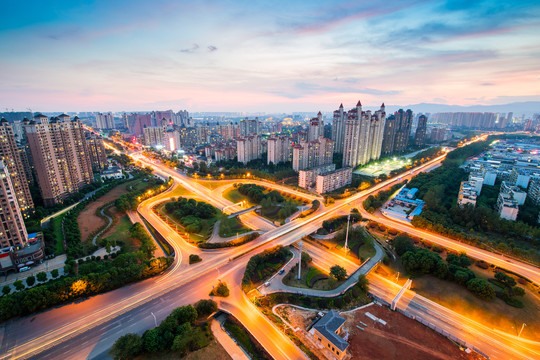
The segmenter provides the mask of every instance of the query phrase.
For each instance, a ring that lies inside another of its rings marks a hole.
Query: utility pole
[[[526,327],[526,325],[524,322],[521,329],[519,332],[518,336],[519,338],[524,328],[525,325]]]
[[[301,278],[301,261],[302,253],[303,241],[299,241],[298,246],[299,244],[299,253],[300,253],[299,257],[298,270],[298,280],[302,279]]]

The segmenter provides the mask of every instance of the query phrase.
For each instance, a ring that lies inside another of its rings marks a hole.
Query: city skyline
[[[101,2],[83,5],[60,1],[53,5],[3,3],[0,7],[5,14],[11,14],[0,25],[0,48],[4,55],[0,63],[2,70],[1,109],[49,111],[127,111],[156,108],[187,108],[191,111],[331,111],[340,103],[355,103],[360,98],[367,108],[377,106],[382,98],[388,104],[437,103],[451,105],[489,105],[540,100],[540,68],[536,59],[540,50],[538,38],[540,5],[533,2],[510,3],[404,2],[371,5],[367,3],[295,2],[265,4],[208,2],[186,3]]]

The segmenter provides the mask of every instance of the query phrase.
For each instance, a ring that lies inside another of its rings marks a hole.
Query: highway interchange
[[[317,230],[323,221],[332,217],[337,213],[347,213],[353,206],[361,209],[363,216],[399,230],[421,237],[445,247],[465,251],[471,256],[509,269],[540,284],[540,274],[535,267],[476,248],[384,218],[377,214],[369,214],[359,206],[365,197],[396,182],[399,178],[395,177],[327,207],[321,206],[316,213],[306,218],[294,220],[280,227],[271,228],[252,212],[241,216],[243,222],[268,231],[252,242],[239,247],[219,250],[202,250],[186,242],[151,210],[152,206],[171,197],[167,191],[142,203],[138,212],[164,236],[175,250],[175,261],[170,270],[160,276],[70,304],[27,317],[8,321],[0,327],[1,353],[0,359],[33,357],[42,359],[73,358],[105,358],[109,349],[118,337],[129,332],[142,333],[166,317],[173,308],[207,298],[211,288],[219,279],[228,283],[231,290],[231,297],[219,301],[219,308],[231,313],[241,321],[275,359],[296,359],[305,358],[304,354],[251,304],[241,290],[240,285],[245,265],[251,256],[267,248],[279,245],[288,245]],[[494,358],[540,358],[538,344],[516,339],[505,334],[494,335],[493,330],[480,327],[464,317],[418,296],[411,292],[407,292],[400,306],[424,316],[440,321],[441,317],[453,325],[448,327],[449,332],[459,330],[471,337],[471,343]],[[138,154],[132,154],[135,159],[144,163],[163,175],[173,177],[175,183],[221,209],[232,204],[221,196],[225,187],[212,190],[184,175],[159,163],[152,162]],[[399,291],[399,286],[372,274],[370,278],[372,292],[379,298],[389,299]],[[438,167],[444,155],[423,165],[414,172]],[[198,254],[203,258],[203,262],[193,265],[186,265],[188,254]],[[313,251],[315,261],[325,261],[320,255]],[[402,180],[413,175],[408,173]],[[280,186],[280,190],[291,191]]]

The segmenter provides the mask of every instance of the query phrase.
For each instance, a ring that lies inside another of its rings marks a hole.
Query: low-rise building
[[[517,186],[509,184],[508,182],[504,181],[501,183],[500,193],[503,193],[511,195],[516,201],[518,205],[523,205],[525,202],[525,198],[526,200],[527,193]]]
[[[504,193],[501,191],[498,198],[497,203],[497,209],[500,217],[508,220],[515,221],[517,217],[519,209],[517,201],[513,197],[510,193]]]
[[[44,242],[42,232],[28,234],[28,241],[22,245],[14,247],[0,249],[0,271],[5,272],[9,270],[13,270],[18,271],[21,267],[30,266],[39,263],[44,259]]]
[[[461,208],[469,204],[475,207],[478,194],[475,187],[474,183],[468,182],[470,181],[461,182],[458,198],[458,204]]]
[[[336,166],[333,162],[332,164],[328,164],[313,168],[312,169],[302,170],[299,171],[299,181],[298,186],[307,189],[312,187],[316,184],[317,176],[330,172],[334,171]]]
[[[340,169],[321,175],[317,175],[316,184],[316,193],[321,194],[326,193],[337,189],[347,185],[352,182],[352,167],[348,167]]]
[[[107,179],[121,179],[124,175],[123,176],[122,168],[118,166],[111,166],[100,174],[102,180]]]
[[[314,338],[334,354],[339,359],[344,359],[349,343],[341,336],[343,332],[343,324],[345,323],[345,319],[334,310],[330,310],[327,314],[317,321],[313,327]]]

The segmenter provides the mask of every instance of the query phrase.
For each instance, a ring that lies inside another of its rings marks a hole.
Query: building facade
[[[91,165],[94,172],[99,172],[104,169],[107,165],[107,157],[104,145],[103,138],[90,131],[85,131],[85,138],[88,149],[88,153],[90,157]]]
[[[6,120],[2,119],[0,122],[0,160],[2,160],[10,175],[12,185],[14,189],[13,193],[17,199],[19,207],[25,219],[34,213],[34,205],[29,188],[29,181],[26,175],[28,171],[25,168],[20,149],[15,139],[15,135],[12,128]]]
[[[321,194],[326,193],[340,188],[349,184],[352,182],[352,167],[346,167],[341,169],[335,170],[324,174],[318,175],[316,181],[316,193]]]
[[[381,153],[385,123],[385,107],[383,103],[380,109],[373,114],[369,111],[364,112],[359,101],[357,107],[351,110],[347,114],[347,119],[345,123],[344,149],[343,156],[343,167],[355,167],[359,165],[365,164],[369,161],[379,159]]]
[[[9,171],[3,160],[0,160],[0,245],[1,249],[25,245],[28,238],[23,218],[16,195],[16,191],[13,185]]]
[[[145,145],[148,146],[154,147],[159,146],[164,146],[164,135],[165,129],[162,127],[146,127],[143,129],[144,141]]]
[[[299,170],[299,181],[298,186],[306,189],[310,188],[316,185],[317,176],[323,174],[330,172],[335,170],[336,165],[333,163],[324,165],[305,170]]]
[[[245,164],[252,160],[260,158],[261,154],[261,141],[260,136],[256,135],[250,135],[237,139],[237,151],[238,161]]]
[[[310,168],[331,164],[333,160],[334,144],[332,140],[321,137],[317,140],[309,142],[301,142],[293,147],[293,168],[295,171],[304,170]]]
[[[289,161],[291,160],[292,145],[291,141],[289,137],[285,135],[274,135],[269,137],[267,143],[267,163],[270,164],[270,163],[277,164]]]
[[[60,202],[93,181],[93,173],[82,124],[77,117],[70,121],[69,116],[64,114],[58,117],[54,117],[49,120],[44,116],[36,115],[34,120],[24,127],[40,189],[45,206],[51,206]]]
[[[427,120],[427,116],[423,115],[419,115],[418,122],[415,134],[414,143],[417,146],[424,146],[426,142]]]
[[[101,130],[108,129],[113,129],[115,128],[114,117],[112,113],[107,113],[105,114],[101,113],[97,113],[96,115],[95,113],[96,124],[96,128]]]

